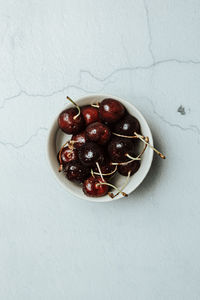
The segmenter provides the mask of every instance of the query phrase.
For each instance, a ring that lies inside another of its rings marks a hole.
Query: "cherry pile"
[[[99,197],[108,194],[113,198],[121,193],[124,196],[129,196],[123,191],[126,186],[130,176],[134,175],[139,170],[141,158],[147,147],[151,147],[163,160],[165,156],[149,144],[149,138],[142,135],[139,122],[134,116],[130,115],[124,106],[119,101],[109,98],[105,99],[100,103],[79,107],[71,98],[66,97],[74,106],[61,112],[58,119],[58,124],[60,129],[67,134],[73,136],[61,148],[57,156],[59,165],[59,172],[63,171],[68,180],[78,182],[82,187],[83,191],[87,196],[94,197]],[[123,186],[119,188],[107,181],[117,173],[127,177]],[[138,143],[142,141],[144,144],[143,150],[138,154]],[[112,189],[117,190],[116,194],[109,191]]]

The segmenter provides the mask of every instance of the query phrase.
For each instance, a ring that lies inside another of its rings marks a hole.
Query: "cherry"
[[[60,162],[63,166],[65,165],[69,162],[73,160],[77,160],[78,158],[78,153],[76,149],[69,148],[67,145],[66,147],[64,147],[61,151],[60,150],[58,154],[58,158],[59,164]]]
[[[83,130],[84,126],[84,120],[82,115],[78,113],[77,112],[77,108],[74,107],[72,108],[67,109],[60,113],[58,120],[58,124],[62,131],[63,131],[68,134],[76,134],[82,130]]]
[[[140,161],[136,160],[134,161],[133,161],[127,164],[121,165],[118,166],[118,171],[121,175],[128,176],[129,172],[130,173],[130,177],[131,176],[137,172],[140,167]]]
[[[115,123],[109,123],[105,121],[103,122],[108,128],[109,126],[109,128],[111,131],[112,133],[114,130]]]
[[[81,112],[85,121],[86,125],[88,125],[94,122],[100,121],[99,120],[99,113],[98,108],[94,107],[87,105],[89,106],[84,106],[81,108]]]
[[[78,159],[78,154],[77,150],[75,150],[73,146],[73,142],[71,141],[66,141],[62,146],[59,151],[57,155],[57,157],[59,164],[59,170],[57,171],[61,172],[63,168],[69,161],[76,160]]]
[[[131,140],[134,141],[134,142],[138,140],[138,139],[142,141],[143,143],[147,145],[154,151],[163,159],[167,158],[162,153],[152,146],[149,142],[145,141],[145,137],[140,134],[140,124],[138,120],[134,117],[130,115],[126,115],[122,120],[117,123],[113,129],[114,132],[113,133],[112,131],[113,135],[120,137],[133,139]]]
[[[74,142],[73,146],[75,146],[73,147],[77,149],[79,148],[86,143],[86,138],[85,131],[82,132],[72,136],[71,142],[72,141]]]
[[[131,158],[131,156],[134,156],[134,144],[128,139],[116,137],[114,137],[110,142],[108,145],[108,152],[110,157],[113,162],[118,162],[116,163],[122,162],[126,162],[127,160],[127,158]]]
[[[110,161],[109,160],[105,160],[101,165],[100,170],[101,168],[101,172],[103,176],[103,177],[108,178],[112,177],[116,171],[117,170],[117,166],[112,165]],[[99,172],[98,168],[96,165],[93,169],[94,175],[100,175]]]
[[[110,183],[106,182],[104,178],[100,167],[98,163],[96,163],[97,168],[100,175],[101,181],[102,179],[101,185],[106,185],[111,187],[118,191],[119,194],[120,192],[123,196],[127,196],[128,195],[121,190],[123,189],[120,189],[114,185]],[[112,194],[114,193],[110,193],[110,192],[108,193],[111,198],[116,197]],[[94,173],[92,172],[91,171],[93,178]]]
[[[109,141],[111,133],[109,128],[105,125],[104,124],[99,122],[95,122],[87,126],[86,131],[85,129],[86,135],[86,137],[88,140],[96,142],[101,145],[104,145]]]
[[[116,122],[122,118],[125,112],[125,109],[123,105],[118,101],[114,99],[108,98],[106,99],[104,99],[100,104],[99,111],[100,119],[104,121],[109,123],[113,123]]]
[[[122,119],[118,122],[116,123],[113,130],[115,134],[120,136],[120,135],[133,137],[135,132],[139,133],[140,131],[140,124],[138,120],[134,117],[133,116],[128,114]]]
[[[80,160],[82,164],[89,167],[94,166],[95,166],[96,163],[102,163],[104,158],[103,156],[103,152],[99,145],[93,142],[87,142],[79,149],[78,150],[78,155]]]
[[[67,179],[69,179],[71,181],[75,181],[82,182],[88,177],[90,173],[90,169],[83,166],[80,162],[76,161],[70,161],[65,167],[64,171],[66,175]]]
[[[103,196],[107,194],[109,189],[108,185],[104,184],[100,184],[102,183],[105,183],[105,180],[102,180],[100,176],[97,176],[95,177],[92,176],[90,177],[84,181],[83,187],[83,191],[87,196],[94,197],[99,197]]]

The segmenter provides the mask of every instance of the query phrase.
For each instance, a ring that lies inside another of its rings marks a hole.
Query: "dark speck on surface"
[[[181,115],[185,115],[186,114],[185,109],[182,105],[180,105],[177,110],[177,113],[178,111]]]

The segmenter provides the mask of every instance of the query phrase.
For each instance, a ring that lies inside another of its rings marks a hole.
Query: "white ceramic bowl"
[[[112,200],[108,195],[101,197],[97,198],[89,197],[84,194],[80,185],[67,180],[63,173],[58,173],[58,167],[57,154],[60,148],[70,137],[61,131],[58,126],[57,120],[59,119],[57,115],[50,129],[47,144],[47,149],[50,166],[57,180],[61,183],[64,188],[66,192],[70,192],[75,196],[83,199],[95,202],[106,202],[118,199],[124,197],[120,194]],[[113,98],[120,101],[126,108],[131,115],[135,116],[139,120],[141,127],[141,131],[144,136],[148,136],[151,144],[153,145],[153,140],[152,136],[151,131],[145,119],[141,113],[136,109],[134,105],[118,97],[110,95],[89,95],[83,97],[76,100],[75,101],[79,106],[88,105],[92,103],[100,102],[106,98]],[[134,175],[130,177],[130,180],[124,191],[129,194],[135,190],[145,178],[151,166],[153,155],[153,151],[149,146],[147,148],[143,156],[142,155],[141,165],[138,171]],[[127,177],[116,174],[112,180],[118,187],[122,187]],[[69,103],[66,106],[67,109],[73,105]],[[145,145],[141,142],[141,148]]]

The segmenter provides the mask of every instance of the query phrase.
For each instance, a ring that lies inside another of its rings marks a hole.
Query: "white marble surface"
[[[199,177],[200,155],[200,1],[167,0],[163,1],[155,0],[100,0],[59,0],[27,0],[0,0],[0,193],[0,300],[64,300],[130,300],[134,299],[145,300],[170,299],[193,300],[200,299],[200,192]],[[64,107],[66,94],[74,98],[90,93],[98,92],[118,95],[134,103],[146,117],[152,129],[156,144],[167,156],[167,161],[162,161],[156,156],[148,178],[128,199],[105,204],[85,202],[68,195],[55,180],[48,168],[46,156],[46,138],[54,116]],[[182,105],[182,113],[176,110]]]

